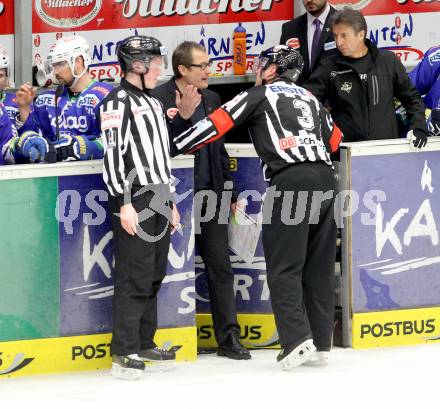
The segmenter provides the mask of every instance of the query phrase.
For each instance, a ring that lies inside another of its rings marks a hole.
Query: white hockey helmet
[[[76,78],[80,78],[86,73],[91,61],[90,55],[89,53],[90,47],[87,41],[82,37],[76,35],[59,38],[49,51],[47,59],[48,65],[52,68],[53,64],[60,62],[66,61],[71,69],[72,75]],[[84,71],[75,75],[74,67],[75,61],[80,55],[84,61]]]
[[[0,69],[5,69],[6,73],[7,77],[8,76],[10,64],[10,60],[9,57],[3,47],[0,44]]]

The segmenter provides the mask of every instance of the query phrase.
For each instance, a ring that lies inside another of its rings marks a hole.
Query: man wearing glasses
[[[237,322],[235,299],[233,285],[234,278],[229,259],[227,225],[223,220],[228,218],[220,217],[221,201],[224,190],[232,188],[232,182],[229,170],[229,157],[224,146],[224,141],[221,139],[203,147],[195,153],[194,180],[195,192],[207,191],[216,193],[216,201],[207,200],[209,196],[205,196],[201,203],[196,202],[194,206],[202,206],[195,213],[196,219],[200,214],[200,220],[195,220],[196,226],[200,226],[200,232],[196,232],[196,243],[204,263],[207,277],[214,331],[218,347],[218,355],[233,359],[251,359],[251,354],[240,344],[240,328]],[[174,78],[153,90],[152,94],[163,103],[165,115],[170,127],[172,138],[179,134],[174,134],[172,123],[178,118],[179,113],[176,107],[176,96],[189,85],[195,86],[201,94],[201,102],[190,119],[192,125],[210,114],[221,105],[219,94],[207,89],[211,63],[208,55],[204,47],[195,42],[185,41],[176,48],[172,57],[172,63]],[[236,203],[236,195],[233,193],[231,209],[235,213]],[[171,143],[171,151],[174,155],[178,153],[173,143]],[[213,217],[208,221],[201,221],[208,218],[212,213]]]

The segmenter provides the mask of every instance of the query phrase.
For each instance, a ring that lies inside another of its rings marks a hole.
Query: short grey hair
[[[367,24],[363,14],[359,11],[347,6],[338,11],[334,13],[330,20],[330,26],[332,30],[335,25],[342,24],[349,26],[353,29],[356,34],[361,31],[365,31],[365,38],[367,35]]]

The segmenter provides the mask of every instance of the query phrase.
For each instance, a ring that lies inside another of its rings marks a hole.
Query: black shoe
[[[141,350],[139,353],[139,358],[143,361],[164,361],[175,360],[176,356],[175,351],[171,350],[164,350],[155,346],[156,347]]]
[[[226,342],[219,346],[217,351],[217,355],[237,360],[247,360],[251,359],[251,355],[247,349],[241,344],[239,339],[239,335],[235,333],[231,333]]]
[[[111,376],[120,379],[125,379],[130,380],[139,379],[145,369],[145,365],[143,361],[141,361],[137,355],[128,355],[124,356],[112,355],[112,363]]]

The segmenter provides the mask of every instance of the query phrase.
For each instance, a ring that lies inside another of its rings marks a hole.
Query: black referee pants
[[[287,167],[272,178],[271,185],[282,195],[274,198],[271,224],[263,224],[263,242],[271,301],[281,346],[296,345],[312,337],[317,350],[330,350],[334,315],[334,270],[336,242],[336,225],[334,219],[334,199],[335,181],[332,169],[323,163],[305,163]],[[330,199],[324,200],[316,211],[316,196],[312,207],[313,192],[325,192],[333,191]],[[288,200],[289,192],[294,192],[293,201]],[[307,193],[306,200],[298,199],[301,195],[303,199]],[[269,205],[266,197],[265,206]]]
[[[236,303],[233,284],[234,284],[234,276],[230,262],[228,247],[228,237],[227,224],[219,224],[220,201],[208,201],[204,195],[204,200],[194,206],[201,206],[201,210],[196,212],[196,215],[200,214],[202,218],[205,217],[207,210],[210,215],[214,210],[208,211],[207,206],[215,207],[215,213],[212,219],[208,221],[204,221],[196,220],[196,223],[200,223],[200,234],[196,234],[195,238],[199,251],[204,263],[207,280],[213,326],[216,341],[219,346],[226,343],[230,334],[234,332],[239,336],[240,334],[240,328],[237,321]]]
[[[114,234],[113,243],[115,256],[113,310],[113,331],[111,345],[111,354],[120,355],[125,355],[137,353],[142,349],[150,348],[154,346],[153,340],[157,326],[157,293],[166,274],[170,237],[170,230],[169,223],[171,212],[167,200],[165,209],[170,212],[167,217],[155,211],[152,216],[139,223],[137,235],[131,236],[122,228],[120,218],[114,215],[121,210],[115,200],[110,195],[111,220]],[[138,213],[150,207],[152,200],[163,200],[150,191],[148,191],[132,198],[132,204]]]

